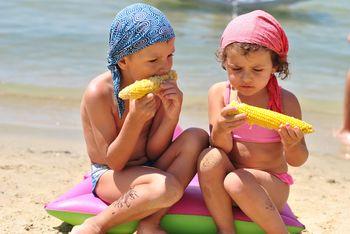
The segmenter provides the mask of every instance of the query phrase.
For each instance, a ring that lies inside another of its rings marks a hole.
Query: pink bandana
[[[289,47],[287,37],[279,22],[271,15],[261,10],[257,10],[252,12],[238,16],[229,23],[223,33],[221,39],[221,48],[223,49],[230,44],[234,42],[249,43],[261,45],[277,53],[282,59],[286,60]],[[282,112],[282,108],[281,89],[274,74],[272,74],[267,86],[269,93],[269,108],[275,111]]]

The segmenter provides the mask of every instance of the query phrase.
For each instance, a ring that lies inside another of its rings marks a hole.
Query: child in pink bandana
[[[230,22],[223,33],[218,56],[222,63],[223,68],[227,71],[228,81],[217,83],[212,86],[209,91],[209,108],[210,136],[211,147],[203,151],[198,162],[198,171],[200,184],[206,204],[217,225],[218,233],[234,233],[232,205],[240,207],[245,213],[267,233],[288,233],[279,213],[286,203],[289,193],[289,188],[293,181],[292,177],[288,174],[288,164],[297,167],[302,165],[308,158],[308,152],[302,131],[298,128],[293,128],[288,125],[280,126],[278,131],[266,129],[258,126],[248,126],[245,114],[231,115],[234,108],[228,105],[232,100],[276,111],[301,119],[301,109],[297,99],[292,93],[280,87],[277,82],[276,75],[282,78],[288,77],[288,64],[287,60],[288,46],[288,40],[283,29],[273,16],[263,11],[259,10],[239,16]]]

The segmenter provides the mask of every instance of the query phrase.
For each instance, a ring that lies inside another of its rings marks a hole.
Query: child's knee
[[[180,200],[184,192],[184,188],[174,176],[170,174],[168,174],[165,176],[161,175],[161,176],[153,181],[150,188],[149,189],[150,193],[152,194],[151,199],[156,199],[159,206],[162,207],[168,207]]]
[[[208,133],[204,130],[199,128],[190,128],[188,129],[187,129],[181,134],[182,136],[183,145],[182,145],[185,149],[192,150],[200,150],[200,151],[209,146],[209,137]]]
[[[231,172],[227,174],[224,180],[224,187],[227,192],[232,195],[242,195],[247,192],[250,188],[250,187],[255,185],[256,181],[253,175],[243,169],[238,169],[233,172]]]
[[[215,148],[208,148],[204,150],[203,150],[199,157],[197,165],[198,172],[202,175],[205,176],[207,173],[209,177],[213,177],[215,173],[226,173],[225,166],[225,161],[223,157],[224,152],[219,149]]]

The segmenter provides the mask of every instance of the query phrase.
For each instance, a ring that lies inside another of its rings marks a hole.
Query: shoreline
[[[0,200],[4,201],[0,206],[3,212],[0,218],[1,228],[4,233],[50,233],[67,233],[63,230],[69,230],[70,226],[47,214],[43,205],[53,200],[71,188],[81,180],[90,167],[88,158],[85,152],[85,145],[80,129],[47,128],[0,124],[0,151],[1,167],[0,165],[1,180],[4,186],[0,189]],[[348,192],[350,188],[350,175],[348,171],[350,160],[345,160],[334,155],[325,155],[321,156],[312,154],[306,164],[298,168],[289,168],[296,182],[292,187],[288,203],[297,217],[306,227],[305,233],[345,233],[350,230],[350,224],[346,221],[350,215],[350,211],[344,207],[350,207],[350,196]],[[186,122],[191,117],[186,117],[182,120]],[[184,128],[189,127],[184,123]]]

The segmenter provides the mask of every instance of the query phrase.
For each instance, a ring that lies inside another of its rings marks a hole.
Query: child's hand
[[[303,132],[297,127],[293,128],[288,124],[284,125],[280,124],[282,125],[280,126],[278,132],[281,138],[282,143],[285,151],[286,150],[287,150],[298,144],[303,138],[304,136]]]
[[[175,80],[167,80],[161,84],[159,92],[157,94],[160,98],[162,102],[165,112],[166,117],[170,119],[178,119],[180,114],[183,98],[183,94],[180,89],[179,89]]]
[[[156,102],[154,94],[150,93],[139,99],[136,99],[130,100],[129,105],[129,113],[130,117],[136,121],[145,122],[153,118],[156,112]]]
[[[219,117],[217,121],[217,127],[219,131],[222,131],[226,133],[229,133],[234,129],[240,126],[245,123],[247,118],[246,114],[234,114],[234,113],[236,110],[236,108],[231,106],[227,106],[222,109]]]

